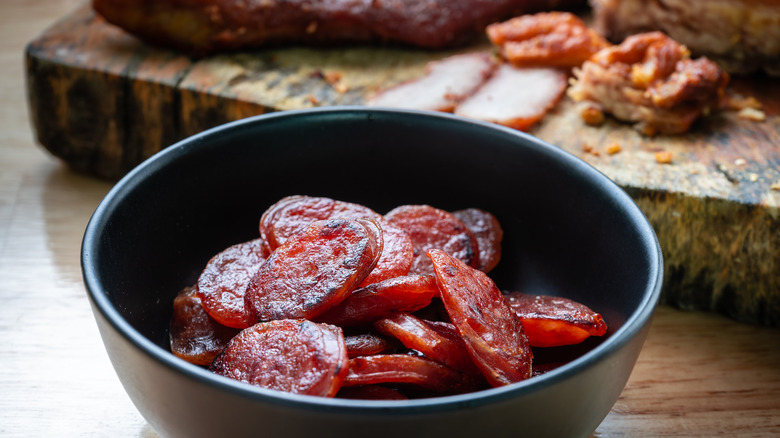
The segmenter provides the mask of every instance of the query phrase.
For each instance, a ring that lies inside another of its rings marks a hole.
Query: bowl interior
[[[593,168],[563,151],[521,133],[444,114],[352,108],[333,108],[273,114],[236,122],[206,132],[171,147],[141,165],[119,183],[99,207],[86,231],[83,253],[85,280],[95,303],[113,319],[117,315],[163,351],[168,349],[168,326],[173,298],[181,288],[193,284],[210,257],[230,245],[257,237],[260,214],[269,206],[286,195],[302,194],[362,203],[381,213],[403,204],[428,204],[448,210],[477,207],[496,214],[504,229],[503,258],[491,275],[500,289],[559,295],[575,299],[603,314],[611,329],[608,336],[555,353],[571,357],[632,335],[628,322],[648,316],[658,298],[661,266],[657,241],[647,221],[625,193]]]

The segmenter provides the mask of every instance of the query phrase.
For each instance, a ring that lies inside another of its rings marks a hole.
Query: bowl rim
[[[240,396],[265,403],[323,412],[338,412],[346,414],[422,414],[457,410],[464,407],[477,407],[538,391],[567,379],[614,354],[639,333],[649,322],[659,301],[663,277],[663,259],[661,247],[654,230],[646,217],[626,192],[600,171],[575,155],[524,132],[494,124],[440,112],[391,108],[343,105],[337,106],[280,111],[258,115],[222,124],[185,138],[158,152],[131,170],[112,187],[93,212],[84,233],[81,249],[81,264],[83,281],[93,307],[118,334],[156,362],[202,384],[224,389]],[[281,119],[323,114],[330,113],[353,117],[359,115],[370,119],[379,114],[401,115],[445,119],[477,126],[481,129],[498,130],[521,139],[530,147],[563,160],[569,165],[596,178],[600,187],[620,202],[633,223],[638,224],[644,245],[651,245],[655,251],[650,251],[650,270],[656,274],[650,279],[640,303],[620,327],[601,343],[581,356],[558,368],[523,382],[464,394],[408,400],[358,400],[320,397],[288,393],[254,386],[221,376],[176,357],[144,336],[122,317],[98,282],[90,251],[96,246],[104,214],[122,193],[131,189],[138,177],[161,170],[184,149],[197,146],[212,137],[218,137],[226,131],[258,123],[269,123]]]

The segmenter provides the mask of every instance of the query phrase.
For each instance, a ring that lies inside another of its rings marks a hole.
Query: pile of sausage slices
[[[321,197],[288,196],[271,206],[260,217],[258,238],[229,247],[209,260],[194,286],[184,288],[174,300],[170,331],[171,352],[189,362],[207,367],[216,374],[266,388],[313,396],[394,400],[464,393],[526,380],[547,370],[533,366],[534,349],[576,344],[591,336],[603,336],[608,329],[600,314],[579,303],[565,298],[501,291],[487,274],[500,261],[503,232],[498,219],[489,212],[474,208],[450,212],[427,205],[403,205],[382,215],[363,205]]]

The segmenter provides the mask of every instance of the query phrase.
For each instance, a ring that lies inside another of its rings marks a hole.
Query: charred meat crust
[[[255,48],[292,43],[314,44],[391,42],[431,49],[455,46],[469,41],[483,32],[486,24],[522,13],[556,7],[572,7],[582,4],[583,0],[121,0],[92,0],[93,9],[109,22],[150,43],[180,50],[193,55],[203,55],[219,51]]]

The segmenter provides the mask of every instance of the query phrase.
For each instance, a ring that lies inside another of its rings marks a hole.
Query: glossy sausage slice
[[[382,228],[384,244],[382,254],[376,266],[359,286],[365,286],[385,279],[408,274],[414,254],[411,239],[403,230],[384,221],[383,216],[369,208],[360,204],[336,200],[330,198],[296,195],[285,197],[267,209],[262,215],[259,226],[260,233],[270,251],[275,249],[291,237],[301,232],[315,221],[330,219],[370,219],[376,221]]]
[[[196,365],[210,365],[215,358],[235,335],[239,333],[238,329],[228,327],[221,324],[209,316],[203,307],[196,289],[188,287],[181,291],[173,301],[173,314],[170,322],[169,333],[171,352],[178,357]]]
[[[447,393],[460,392],[463,388],[466,381],[461,373],[451,368],[425,357],[405,354],[379,354],[381,355],[365,356],[350,359],[349,371],[343,383],[345,387],[360,385],[368,385],[385,383],[414,385],[438,393]]]
[[[531,377],[533,355],[521,322],[501,292],[486,274],[465,264],[441,250],[434,249],[427,252],[433,264],[443,303],[453,323],[462,337],[475,363],[492,386],[499,386],[521,381]]]
[[[369,273],[376,264],[382,250],[382,231],[374,221],[362,219],[356,220],[333,219],[315,222],[301,233],[294,236],[278,247],[260,267],[248,286],[245,296],[245,304],[248,322],[253,323],[278,319],[297,318],[311,319],[343,301]]]
[[[402,229],[411,237],[414,248],[414,260],[410,270],[410,274],[431,275],[433,271],[430,260],[425,254],[427,250],[434,248],[441,249],[471,266],[478,266],[479,262],[478,245],[476,238],[466,225],[451,213],[428,205],[405,205],[394,208],[384,216],[386,220]]]
[[[278,320],[257,324],[242,331],[229,343],[225,349],[215,360],[211,367],[213,372],[239,381],[271,389],[293,393],[329,397],[334,396],[339,390],[348,370],[349,361],[342,331],[339,327],[302,320]]]
[[[248,284],[268,255],[260,238],[231,246],[215,256],[209,261],[198,279],[197,290],[209,315],[222,324],[230,327],[242,329],[249,326],[245,317],[244,297]]]
[[[358,204],[335,200],[330,198],[296,195],[283,198],[266,210],[261,217],[259,225],[260,235],[267,244],[269,249],[273,250],[284,243],[289,238],[303,231],[315,221],[330,219],[357,219],[366,218],[378,221],[382,220],[382,216],[369,208]]]
[[[489,272],[497,265],[500,260],[502,252],[502,248],[503,230],[497,218],[491,212],[476,208],[468,208],[460,210],[452,211],[453,215],[463,222],[474,234],[478,243],[479,253],[479,265],[475,267],[484,272]]]
[[[445,322],[426,321],[408,313],[398,313],[374,322],[375,329],[381,333],[397,338],[405,347],[418,351],[428,357],[451,367],[457,370],[474,374],[479,374],[479,370],[475,366],[461,336],[453,325]]]
[[[591,336],[601,336],[606,334],[607,326],[601,315],[582,304],[566,298],[551,296],[527,294],[519,292],[511,292],[506,294],[508,302],[520,319],[531,345],[537,347],[549,347],[576,344]]]
[[[320,321],[342,326],[353,326],[363,324],[371,324],[376,320],[396,312],[413,312],[426,307],[439,292],[435,278],[431,275],[422,276],[416,275],[411,275],[393,278],[358,289],[351,294],[344,301],[328,310],[316,319]]]
[[[382,253],[375,267],[372,271],[360,285],[362,287],[385,280],[393,278],[407,275],[411,269],[414,258],[414,249],[412,241],[409,235],[397,226],[391,224],[384,220],[380,220],[378,223],[382,229],[383,239],[383,248]]]

